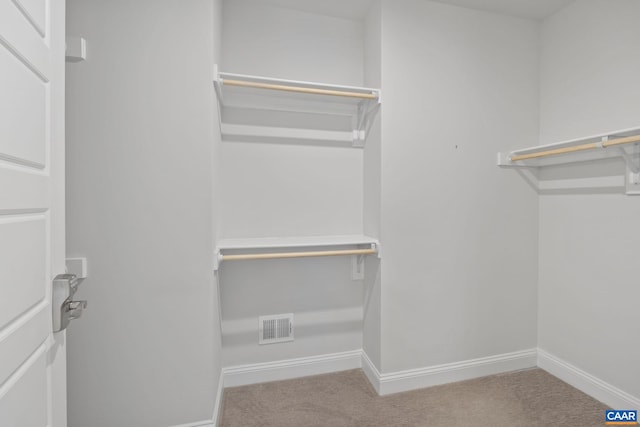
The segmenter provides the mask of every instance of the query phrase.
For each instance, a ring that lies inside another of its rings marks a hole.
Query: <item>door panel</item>
[[[0,97],[0,117],[4,118],[0,122],[0,135],[14,135],[14,139],[0,139],[0,156],[9,160],[14,160],[27,165],[43,168],[45,163],[46,131],[47,84],[42,80],[6,49],[1,49],[0,54],[0,69],[4,75],[10,77],[0,80],[0,93],[19,93],[21,97]]]
[[[40,35],[44,37],[46,34],[46,14],[47,0],[13,0],[16,5]]]
[[[42,178],[42,172],[31,168],[24,167],[13,161],[8,161],[0,157],[0,215],[6,219],[5,215],[20,214],[31,212],[46,212],[45,208],[32,208],[42,204],[42,200],[48,196],[48,182]],[[19,181],[20,185],[10,185]]]
[[[0,388],[0,425],[4,426],[27,427],[39,427],[46,426],[48,416],[47,391],[48,387],[47,380],[46,346],[42,344],[8,382]]]
[[[15,372],[20,366],[33,352],[33,351],[44,343],[42,337],[46,337],[49,331],[50,325],[50,319],[49,306],[45,303],[41,303],[35,307],[11,330],[6,331],[6,337],[0,338],[0,384],[4,384],[11,374]]]
[[[0,0],[0,43],[6,49],[10,51],[22,62],[35,73],[39,75],[45,81],[49,81],[52,75],[51,72],[52,65],[51,38],[40,34],[27,19],[23,13],[12,0]],[[59,0],[55,0],[51,2],[51,8],[59,8]],[[64,29],[62,29],[62,35],[64,39]],[[64,55],[62,59],[64,62]]]
[[[32,307],[45,299],[47,291],[46,256],[46,229],[45,218],[43,214],[24,214],[22,215],[9,215],[0,216],[0,283],[12,285],[3,289],[3,297],[0,301],[0,330],[6,327],[8,323],[22,315]]]
[[[64,0],[0,0],[0,427],[66,427],[65,333],[52,334],[51,291],[53,277],[64,271]]]

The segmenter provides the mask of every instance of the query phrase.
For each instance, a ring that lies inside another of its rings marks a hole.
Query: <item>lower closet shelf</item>
[[[377,239],[362,235],[342,235],[340,236],[310,236],[300,237],[223,239],[218,242],[214,264],[214,270],[218,269],[221,262],[228,261],[267,259],[299,258],[355,255],[359,256],[374,255],[380,256],[379,243]]]

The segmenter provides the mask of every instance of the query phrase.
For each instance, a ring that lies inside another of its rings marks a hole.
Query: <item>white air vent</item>
[[[267,344],[291,341],[294,341],[293,322],[293,314],[279,314],[281,315],[259,316],[259,344]]]

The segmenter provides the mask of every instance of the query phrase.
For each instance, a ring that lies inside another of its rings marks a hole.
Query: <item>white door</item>
[[[66,427],[65,333],[52,334],[51,294],[52,278],[64,271],[64,53],[65,0],[0,0],[0,427]]]

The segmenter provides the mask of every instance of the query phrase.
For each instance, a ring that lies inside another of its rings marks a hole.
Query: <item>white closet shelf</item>
[[[322,141],[342,143],[352,143],[357,136],[351,131],[311,130],[310,129],[290,128],[266,126],[258,126],[221,123],[221,131],[222,139],[227,141],[242,140],[246,142],[255,142],[277,140],[281,139],[309,141]]]
[[[503,167],[540,167],[616,157],[626,157],[640,142],[640,128],[633,128],[582,138],[521,149],[509,152],[498,153],[497,165]]]
[[[261,136],[268,138],[279,138],[284,141],[305,140],[340,142],[349,141],[355,146],[363,146],[370,126],[380,104],[380,89],[338,85],[219,72],[216,65],[214,84],[219,105],[222,138],[226,140],[237,140],[247,136],[251,140]],[[281,122],[263,123],[267,116],[263,115],[257,124],[235,123],[227,118],[230,110],[245,110],[248,115],[266,111],[293,116],[294,125],[284,127]],[[314,118],[318,119],[319,126],[310,126],[308,122]],[[304,119],[299,121],[295,114],[304,115]],[[345,121],[350,129],[344,129]]]
[[[336,235],[334,236],[310,236],[288,237],[258,238],[223,239],[218,242],[216,249],[216,259],[213,267],[217,270],[221,261],[228,261],[262,259],[272,259],[352,255],[361,256],[374,254],[380,256],[380,245],[377,239],[363,235]],[[313,247],[314,251],[303,251]]]
[[[548,166],[563,165],[588,161],[594,161],[613,158],[622,158],[626,166],[626,175],[625,180],[626,194],[640,194],[640,128],[631,128],[592,136],[505,152],[498,153],[497,160],[497,165],[501,167],[529,169],[540,169]],[[574,186],[580,183],[571,182]],[[538,187],[542,189],[542,185]]]

